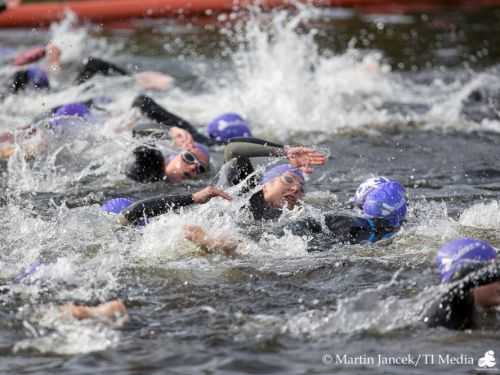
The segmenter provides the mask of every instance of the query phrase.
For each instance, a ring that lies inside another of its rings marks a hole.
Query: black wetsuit
[[[128,207],[121,213],[127,220],[131,224],[141,224],[149,218],[155,217],[180,208],[188,206],[193,204],[192,195],[188,194],[189,195],[165,196],[165,195],[153,197],[141,200],[134,203]]]
[[[392,237],[399,228],[393,227],[383,219],[369,219],[348,214],[328,213],[323,216],[324,226],[317,220],[310,217],[296,221],[287,225],[284,229],[288,230],[295,235],[304,236],[309,236],[312,238],[308,243],[307,251],[323,251],[331,245],[340,243],[347,244],[371,243]]]
[[[437,301],[428,309],[423,318],[424,322],[433,327],[441,326],[449,329],[460,330],[477,328],[477,317],[479,312],[474,303],[472,289],[481,286],[500,281],[500,262],[498,262],[473,272],[455,284],[452,284],[449,290]]]
[[[84,83],[96,75],[99,74],[106,76],[117,76],[115,75],[126,76],[130,74],[127,71],[111,63],[94,57],[90,57],[79,71],[75,82],[78,84]],[[28,70],[20,70],[14,74],[9,85],[9,89],[11,93],[17,93],[25,89],[30,83],[28,72]],[[49,88],[45,86],[41,88]],[[38,88],[35,85],[34,88]]]
[[[0,13],[8,9],[7,4],[5,1],[2,1],[0,0]]]
[[[150,129],[146,126],[139,127],[133,130],[134,134],[138,136],[143,135],[147,135],[151,132],[155,132],[163,130],[164,133],[168,134],[168,130],[172,127],[177,127],[188,131],[192,136],[195,141],[207,145],[211,145],[216,144],[216,142],[198,131],[194,126],[187,121],[163,108],[151,98],[145,95],[139,95],[132,104],[132,107],[138,108],[142,114],[160,126],[156,127],[152,123]]]
[[[76,79],[76,84],[81,84],[89,80],[98,74],[106,76],[127,76],[131,74],[128,71],[109,62],[93,57],[89,57],[81,69],[80,69]]]

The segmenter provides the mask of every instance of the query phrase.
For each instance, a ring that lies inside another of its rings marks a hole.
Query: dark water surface
[[[69,19],[47,31],[1,31],[1,47],[20,48],[52,40],[64,46],[63,58],[70,69],[91,53],[133,68],[167,71],[176,78],[176,88],[153,96],[166,107],[201,126],[222,111],[238,111],[250,119],[255,135],[289,143],[313,144],[331,155],[327,164],[309,178],[305,210],[341,208],[363,179],[377,174],[399,179],[407,188],[411,206],[406,228],[391,241],[368,246],[336,246],[314,254],[305,252],[305,240],[294,236],[250,238],[234,217],[238,209],[216,202],[176,215],[165,215],[140,232],[119,226],[99,211],[97,203],[107,197],[125,195],[142,197],[167,191],[163,184],[141,185],[128,182],[121,172],[132,144],[129,134],[116,134],[110,129],[133,116],[128,107],[139,90],[128,82],[99,78],[84,88],[72,88],[62,82],[48,95],[29,94],[1,102],[0,131],[27,123],[46,109],[65,102],[105,94],[116,99],[96,126],[55,139],[44,156],[28,164],[19,157],[1,165],[0,226],[0,280],[7,290],[0,297],[0,373],[11,374],[331,374],[474,373],[479,356],[499,348],[500,330],[494,320],[488,329],[465,332],[426,328],[420,321],[423,311],[440,293],[433,260],[436,250],[446,241],[462,235],[475,236],[500,247],[500,141],[498,64],[500,57],[500,7],[477,10],[451,10],[430,14],[386,15],[363,14],[337,9],[253,15],[229,25],[220,18],[218,23],[161,21],[141,22],[135,30],[69,26]],[[132,320],[121,329],[101,322],[61,322],[51,305],[72,301],[98,303],[118,297],[126,302]],[[193,246],[182,239],[182,225],[186,223],[200,224],[213,234],[242,238],[240,258],[201,257]],[[12,278],[38,257],[50,263],[31,284],[13,285]],[[379,358],[416,358],[427,354],[418,364],[379,364]],[[172,187],[168,191],[179,192],[204,186],[205,180]],[[214,152],[214,171],[222,164],[222,149]],[[343,365],[334,362],[342,355],[358,359]],[[5,77],[11,71],[6,66],[0,72]]]

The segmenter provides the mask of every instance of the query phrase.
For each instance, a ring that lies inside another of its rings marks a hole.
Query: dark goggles
[[[200,174],[206,173],[208,169],[196,156],[196,155],[189,151],[185,151],[181,153],[182,160],[186,163],[191,165],[195,164],[197,168],[197,173]]]

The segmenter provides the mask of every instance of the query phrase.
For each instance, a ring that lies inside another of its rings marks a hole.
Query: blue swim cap
[[[349,200],[357,206],[361,208],[365,201],[367,194],[376,188],[380,186],[385,183],[391,181],[387,178],[382,176],[370,178],[361,183],[355,193],[354,197]]]
[[[362,208],[365,215],[370,218],[379,218],[384,219],[391,225],[395,227],[400,226],[406,215],[407,210],[407,206],[404,187],[398,181],[390,181],[378,186],[367,194],[364,202]]]
[[[289,164],[280,164],[269,169],[264,173],[261,179],[261,184],[265,184],[286,173],[290,173],[297,177],[302,184],[305,184],[304,176],[301,170]]]
[[[45,71],[44,71],[38,67],[31,67],[26,70],[28,79],[31,84],[36,88],[38,89],[45,88],[49,88],[49,82],[48,77]]]
[[[482,265],[487,262],[493,261],[497,256],[497,252],[488,242],[471,238],[462,238],[454,240],[448,242],[439,249],[436,258],[436,262],[441,278],[442,282],[449,282],[463,277],[474,268]]]
[[[236,137],[248,137],[252,136],[248,123],[239,115],[235,113],[226,113],[219,116],[214,119],[208,124],[207,131],[209,137],[218,141],[226,141]]]
[[[54,117],[63,116],[70,116],[85,117],[90,114],[90,110],[87,105],[83,104],[85,103],[75,102],[77,103],[69,103],[61,106],[56,109],[53,113]]]
[[[113,214],[118,214],[123,210],[133,204],[135,201],[134,199],[125,197],[119,197],[121,198],[117,198],[111,199],[103,203],[101,207],[101,210],[108,213]]]

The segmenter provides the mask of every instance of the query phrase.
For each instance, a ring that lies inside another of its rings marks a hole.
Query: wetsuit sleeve
[[[87,61],[81,69],[78,74],[76,80],[77,84],[83,83],[89,80],[96,75],[99,74],[106,76],[110,76],[117,75],[126,76],[130,74],[126,70],[106,61],[93,57],[89,57]]]
[[[187,121],[163,108],[151,98],[145,95],[138,95],[132,104],[132,107],[140,109],[141,113],[150,119],[158,123],[164,125],[168,130],[172,127],[177,127],[188,131],[193,137],[194,141],[208,145],[212,145],[216,143],[215,141],[199,132],[194,126]]]
[[[7,10],[7,5],[5,1],[0,1],[0,12],[2,12],[6,10]]]
[[[146,199],[136,202],[123,211],[122,214],[130,224],[135,224],[144,219],[148,219],[153,217],[158,216],[177,209],[191,205],[194,203],[191,195],[181,195],[177,196],[159,196]]]
[[[232,185],[236,185],[240,183],[250,176],[254,172],[254,168],[250,160],[251,157],[261,157],[280,156],[284,155],[284,147],[281,145],[256,138],[233,138],[225,147],[224,157],[226,162],[230,162],[232,163],[227,175],[228,182]],[[248,182],[248,189],[257,186],[257,177]]]
[[[233,138],[227,145],[225,148],[224,157],[226,162],[236,158],[269,157],[284,156],[285,154],[283,145],[256,138]]]
[[[431,306],[424,316],[424,320],[430,327],[442,326],[451,329],[460,330],[474,328],[474,322],[473,318],[475,309],[473,295],[472,297],[471,289],[489,284],[500,280],[500,262],[497,262],[487,267],[484,267],[466,277],[458,283],[453,285],[440,299]]]

